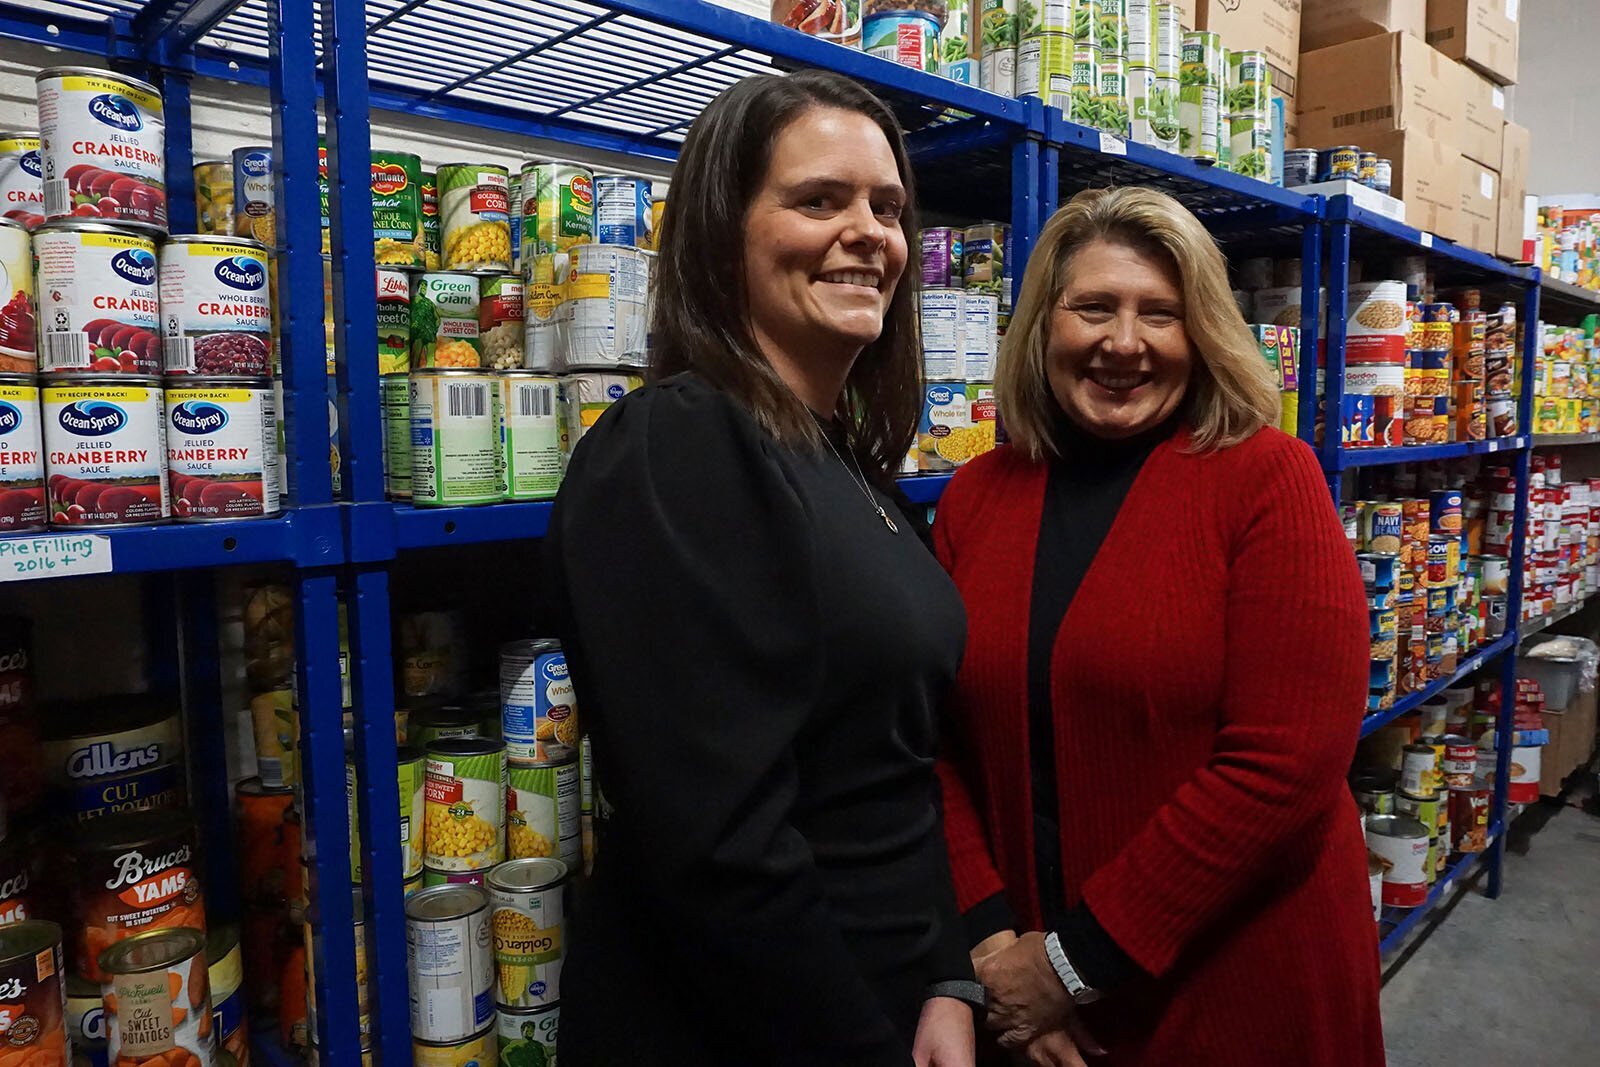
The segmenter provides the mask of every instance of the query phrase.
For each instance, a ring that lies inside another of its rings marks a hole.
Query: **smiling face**
[[[753,197],[746,221],[744,258],[750,322],[757,344],[787,380],[786,368],[821,360],[841,378],[862,348],[876,340],[907,260],[907,242],[899,221],[907,201],[891,148],[882,130],[865,114],[813,106],[785,127],[775,141],[763,185]]]
[[[1096,240],[1081,247],[1067,262],[1065,287],[1052,312],[1044,361],[1051,390],[1062,410],[1081,428],[1101,438],[1116,439],[1132,436],[1158,425],[1176,409],[1185,396],[1196,353],[1185,327],[1184,295],[1176,266],[1162,257],[1118,243]]]

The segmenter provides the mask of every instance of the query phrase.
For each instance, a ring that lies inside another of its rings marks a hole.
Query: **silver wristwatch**
[[[1051,931],[1045,938],[1045,947],[1049,961],[1074,1002],[1079,1005],[1091,1004],[1101,999],[1103,994],[1085,983],[1067,958],[1056,933]]]

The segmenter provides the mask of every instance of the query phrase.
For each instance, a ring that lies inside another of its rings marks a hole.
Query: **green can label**
[[[1192,32],[1184,35],[1182,49],[1180,71],[1180,87],[1203,86],[1221,88],[1224,69],[1220,38],[1216,34]]]
[[[1118,57],[1110,60],[1103,60],[1100,69],[1099,93],[1095,102],[1097,121],[1093,124],[1099,129],[1124,137],[1128,135],[1129,127],[1128,91],[1126,71],[1122,60]]]
[[[1019,52],[1017,89],[1019,96],[1033,95],[1041,97],[1046,104],[1057,107],[1066,112],[1070,111],[1070,102],[1075,43],[1070,34],[1057,32],[1047,32],[1025,38]]]
[[[519,1011],[503,1008],[497,1009],[497,1026],[499,1037],[499,1061],[505,1067],[555,1067],[560,1008],[554,1006],[538,1011]]]
[[[523,258],[539,254],[569,251],[572,246],[593,241],[595,231],[595,193],[593,172],[580,164],[555,161],[542,161],[524,165],[521,178],[522,191],[520,253]]]
[[[412,458],[410,416],[410,383],[408,375],[391,375],[380,378],[380,396],[383,427],[383,454],[386,492],[389,498],[404,500],[412,497]]]
[[[517,765],[510,767],[507,799],[507,846],[509,859],[555,857],[574,867],[582,861],[582,844],[580,820],[580,779],[578,762],[564,764],[532,766]]]
[[[1086,44],[1098,46],[1098,27],[1102,6],[1102,0],[1076,0],[1072,13],[1072,31],[1077,42],[1081,45]]]
[[[407,153],[387,153],[373,152],[371,162],[371,189],[376,262],[379,266],[424,267],[425,261],[421,218],[421,164],[418,156]]]
[[[493,752],[465,755],[438,752],[436,747],[426,757],[424,792],[424,853],[427,868],[440,871],[474,871],[494,866],[505,859],[504,828],[507,765],[504,746]]]
[[[437,181],[436,174],[432,172],[423,172],[420,193],[422,230],[423,234],[425,270],[438,270],[440,266],[440,248],[441,244]]]
[[[1228,90],[1227,107],[1230,114],[1253,113],[1264,113],[1270,106],[1271,74],[1265,53],[1258,51],[1239,51],[1228,54]]]
[[[490,503],[505,499],[499,432],[498,390],[491,374],[414,375],[410,379],[410,388],[413,501],[419,505],[448,506]]]
[[[1184,31],[1181,24],[1181,13],[1177,5],[1168,3],[1156,4],[1154,18],[1155,24],[1152,62],[1158,77],[1179,77],[1182,46]]]
[[[1128,44],[1128,27],[1126,9],[1126,0],[1101,0],[1096,32],[1096,42],[1103,55],[1125,56]]]
[[[562,427],[557,404],[558,379],[552,376],[508,374],[499,378],[507,500],[537,500],[553,498],[559,488],[563,471]]]
[[[401,846],[403,861],[403,879],[409,880],[422,874],[424,862],[423,841],[423,826],[425,815],[425,761],[421,754],[409,756],[402,751],[398,770]]]
[[[1270,123],[1264,117],[1253,115],[1236,115],[1229,119],[1230,132],[1231,168],[1236,173],[1266,181],[1272,181],[1272,132]]]
[[[476,276],[464,273],[430,272],[422,275],[414,282],[410,322],[411,366],[415,368],[436,367],[478,367],[481,360],[480,311],[480,281]]]
[[[1095,126],[1098,115],[1097,101],[1099,96],[1100,56],[1098,49],[1091,44],[1078,43],[1075,48],[1072,70],[1070,120],[1083,125]]]
[[[467,163],[441,166],[437,171],[438,201],[442,247],[442,266],[449,270],[508,271],[512,269],[510,225],[509,178],[505,167],[491,164]]]

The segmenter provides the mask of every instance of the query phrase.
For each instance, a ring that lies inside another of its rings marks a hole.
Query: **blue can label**
[[[136,772],[96,779],[82,779],[72,787],[60,790],[61,798],[72,817],[81,822],[107,815],[130,811],[179,806],[185,802],[185,788],[181,765],[175,763]]]
[[[577,757],[579,735],[576,700],[564,652],[547,642],[514,642],[501,650],[502,731],[509,758],[516,761],[560,762]]]

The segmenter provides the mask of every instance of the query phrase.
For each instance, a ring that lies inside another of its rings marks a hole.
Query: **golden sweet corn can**
[[[576,760],[558,765],[510,765],[507,795],[507,848],[509,859],[558,857],[575,870],[582,860],[579,765]]]
[[[490,872],[486,884],[491,902],[495,1000],[501,1007],[522,1008],[550,1006],[559,1003],[564,933],[564,890],[569,870],[565,863],[551,858],[527,858],[508,861]]]
[[[441,232],[442,264],[445,268],[500,273],[509,272],[513,266],[510,237],[509,179],[506,167],[480,163],[441,164],[436,173],[438,204]]]
[[[505,744],[485,738],[458,738],[432,742],[427,749],[424,789],[424,858],[427,867],[442,871],[472,871],[494,866],[504,859],[504,821],[507,772]]]

